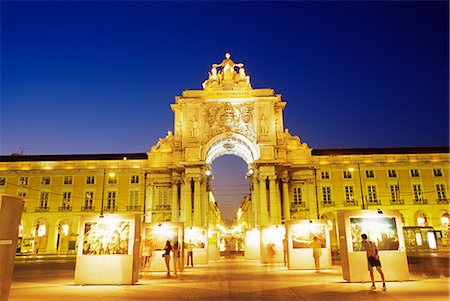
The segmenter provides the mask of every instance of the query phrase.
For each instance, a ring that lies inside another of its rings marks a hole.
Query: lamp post
[[[362,205],[362,209],[368,209],[368,206],[365,206],[364,197],[362,182],[361,172],[360,167],[360,163],[357,163],[358,172],[359,180],[360,189]],[[352,172],[355,170],[352,168],[347,169],[351,172]]]
[[[104,202],[104,197],[105,183],[106,173],[106,169],[104,169],[103,176],[102,190],[101,203],[101,209],[100,216],[98,217],[103,218],[104,216],[103,212]]]

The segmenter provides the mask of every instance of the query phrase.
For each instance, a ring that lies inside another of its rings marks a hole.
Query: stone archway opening
[[[259,159],[260,155],[259,148],[256,144],[249,139],[244,136],[237,134],[230,135],[221,135],[212,140],[207,147],[207,151],[205,157],[205,163],[210,164],[216,159],[222,156],[227,155],[234,155],[241,158],[249,165],[255,161]]]
[[[245,230],[243,226],[239,224],[239,214],[243,211],[242,207],[248,206],[250,192],[250,183],[246,177],[248,170],[248,165],[241,157],[234,155],[222,155],[214,160],[210,166],[211,167],[212,179],[210,183],[214,197],[220,210],[224,227],[218,237],[219,241],[219,249],[222,256],[231,257],[244,254],[244,245]]]

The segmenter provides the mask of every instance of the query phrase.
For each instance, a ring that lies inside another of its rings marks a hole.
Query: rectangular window
[[[66,209],[70,208],[71,206],[71,192],[63,192],[62,205],[63,208]]]
[[[446,195],[445,188],[444,184],[436,184],[436,189],[438,200],[445,200],[447,199]]]
[[[356,205],[357,203],[355,199],[354,198],[354,190],[353,186],[346,186],[344,187],[345,193],[345,200],[344,205]]]
[[[374,171],[372,170],[367,170],[365,171],[366,177],[367,178],[374,178]]]
[[[293,204],[296,205],[300,205],[302,202],[302,194],[301,187],[294,187],[293,190]]]
[[[73,181],[73,177],[71,176],[64,176],[64,184],[67,185],[71,185]]]
[[[28,185],[28,177],[20,177],[19,180],[19,185],[26,186]]]
[[[417,184],[415,185],[413,185],[414,200],[416,201],[420,201],[422,198],[422,194],[421,185]]]
[[[162,187],[158,189],[158,194],[157,203],[154,205],[157,206],[153,209],[158,210],[170,210],[169,192],[169,189],[167,188]]]
[[[131,184],[138,184],[139,182],[139,175],[131,175]]]
[[[5,186],[6,184],[6,177],[0,177],[0,186]]]
[[[428,202],[428,200],[424,198],[421,186],[420,184],[415,184],[414,186],[413,184],[413,189],[414,197],[413,202],[414,200],[414,204],[427,204]]]
[[[378,204],[377,196],[376,191],[376,187],[372,185],[368,185],[370,186],[367,186],[368,190],[368,203],[377,204]]]
[[[112,174],[108,175],[108,184],[117,184],[117,176],[115,174]]]
[[[85,193],[85,198],[84,209],[92,210],[93,208],[94,196],[94,192],[90,191],[89,191]]]
[[[433,169],[433,173],[435,177],[441,177],[443,176],[442,171],[441,169]]]
[[[330,178],[329,173],[328,171],[322,171],[321,174],[321,178],[324,179],[328,179]]]
[[[326,204],[331,205],[332,201],[331,196],[331,187],[322,187],[323,203]]]
[[[46,176],[44,176],[43,178],[42,176],[41,183],[43,185],[50,185],[50,177]]]
[[[411,176],[412,177],[420,177],[419,170],[417,169],[412,169],[410,170]]]
[[[95,176],[87,176],[86,180],[86,184],[95,184]]]
[[[352,177],[352,173],[349,171],[343,171],[343,175],[344,179],[351,179]]]
[[[388,177],[391,178],[396,178],[397,176],[396,170],[388,170]]]
[[[399,196],[398,185],[390,185],[390,190],[391,200],[395,201],[399,200]]]
[[[110,210],[115,210],[116,202],[116,192],[110,191],[108,192],[107,209]]]
[[[39,204],[40,209],[41,208],[46,208],[48,207],[49,193],[50,192],[41,192]]]
[[[131,190],[130,192],[129,205],[131,207],[138,207],[139,205],[139,191],[135,190]]]
[[[346,203],[354,203],[354,197],[353,186],[345,186],[345,199]]]

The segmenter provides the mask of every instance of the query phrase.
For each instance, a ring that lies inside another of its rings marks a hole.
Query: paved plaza
[[[335,301],[344,300],[383,300],[408,301],[415,300],[440,301],[449,300],[449,281],[448,274],[428,274],[420,272],[412,272],[410,281],[398,282],[387,282],[387,292],[381,291],[381,285],[374,291],[369,291],[370,283],[348,283],[343,280],[340,265],[317,273],[313,271],[289,271],[282,264],[264,265],[257,261],[247,261],[242,258],[222,259],[212,262],[208,265],[186,268],[181,275],[167,277],[165,273],[143,273],[137,285],[91,285],[83,286],[73,285],[75,260],[56,260],[16,261],[14,275],[10,293],[10,301],[40,300],[51,301],[56,300],[60,301],[127,300],[209,300],[213,301],[228,300],[331,300]]]

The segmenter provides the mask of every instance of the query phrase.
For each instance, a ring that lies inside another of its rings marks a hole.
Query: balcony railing
[[[48,207],[36,207],[35,210],[35,212],[49,212],[50,208]]]
[[[449,204],[449,199],[438,199],[436,200],[437,204]]]
[[[58,211],[63,212],[67,212],[72,211],[72,207],[68,206],[70,207],[66,206],[62,206],[64,207],[60,207],[59,206]]]
[[[90,212],[95,211],[95,207],[93,206],[83,206],[82,208],[81,206],[81,211],[86,212]]]
[[[347,199],[344,201],[344,205],[347,206],[357,206],[358,204],[359,203],[355,200]]]
[[[381,200],[372,199],[368,199],[367,202],[368,205],[381,205]]]
[[[404,205],[404,200],[402,199],[391,199],[390,202],[391,205]]]
[[[135,206],[127,206],[127,211],[139,211],[141,210],[141,206],[137,205],[133,205]]]
[[[413,200],[415,205],[422,204],[428,204],[428,200],[426,199],[415,199]]]
[[[154,205],[153,208],[154,211],[170,211],[171,209],[171,205]]]
[[[304,208],[306,207],[306,203],[304,202],[291,202],[290,206],[295,209],[296,208]]]
[[[323,200],[321,204],[323,208],[324,207],[333,207],[335,206],[335,202],[334,201],[328,202],[324,202]]]
[[[113,212],[118,211],[118,207],[116,206],[104,206],[103,209],[103,211],[109,212]]]

